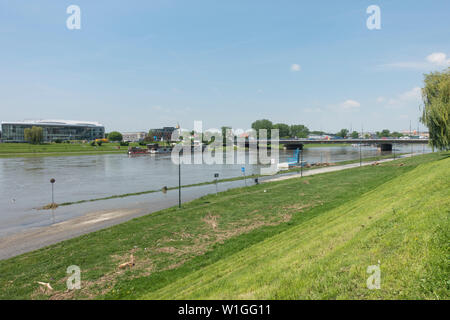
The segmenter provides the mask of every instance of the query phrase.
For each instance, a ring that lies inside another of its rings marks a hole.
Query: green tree
[[[450,120],[449,116],[450,112],[450,67],[445,72],[433,72],[425,75],[424,83],[424,87],[422,90],[422,97],[424,105],[423,113],[420,120],[428,129],[430,137],[430,143],[433,148],[435,147],[441,150],[450,150]]]
[[[282,138],[286,138],[290,137],[290,129],[289,125],[282,123],[278,123],[273,126],[273,129],[278,129],[279,131],[279,137]]]
[[[386,129],[384,129],[380,132],[376,134],[379,135],[381,137],[389,137],[390,135],[390,130]]]
[[[291,125],[290,128],[290,136],[292,137],[303,138],[307,138],[309,134],[309,130],[306,126],[302,125]]]
[[[351,136],[354,140],[355,139],[359,138],[359,133],[357,131],[353,131],[351,134]]]
[[[403,136],[403,134],[395,131],[391,133],[391,136],[397,138],[399,138]]]
[[[111,141],[117,141],[119,142],[123,140],[123,137],[121,133],[116,131],[115,131],[108,133],[108,139]]]
[[[347,129],[341,129],[337,134],[336,132],[336,136],[338,136],[343,138],[347,137],[347,136],[349,132],[349,130]]]
[[[256,121],[252,123],[251,127],[256,131],[257,135],[258,138],[259,136],[259,130],[264,129],[268,130],[267,131],[267,135],[268,139],[270,136],[270,132],[273,127],[273,123],[269,120],[265,119],[260,119],[262,120],[256,120]]]
[[[28,128],[24,129],[24,137],[27,142],[34,144],[38,144],[42,143],[43,139],[43,129],[40,127],[33,126],[32,128]]]

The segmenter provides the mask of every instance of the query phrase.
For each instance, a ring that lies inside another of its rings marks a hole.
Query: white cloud
[[[297,72],[301,70],[301,66],[298,64],[292,64],[291,67],[291,71]]]
[[[450,60],[445,53],[440,52],[436,52],[429,55],[422,61],[403,61],[386,64],[381,65],[381,67],[399,68],[404,69],[412,69],[425,70],[432,69],[437,67],[441,67],[450,66]]]
[[[385,98],[381,96],[379,97],[375,100],[379,103],[381,103],[385,101]]]
[[[417,107],[421,102],[421,88],[419,87],[415,87],[410,90],[402,93],[393,98],[390,98],[387,102],[387,106],[390,107],[401,107],[410,106]]]
[[[327,108],[329,111],[340,112],[344,112],[359,111],[359,109],[361,105],[359,102],[351,99],[349,99],[341,103],[329,105],[328,104]]]
[[[447,55],[446,54],[441,52],[436,52],[438,53],[433,53],[427,56],[426,60],[431,63],[441,66],[443,66],[450,65],[450,59],[447,59]]]
[[[357,101],[349,99],[340,104],[339,106],[343,109],[347,110],[356,109],[360,107],[360,103]]]

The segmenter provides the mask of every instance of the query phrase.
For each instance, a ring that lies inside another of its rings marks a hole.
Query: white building
[[[146,136],[147,138],[147,133],[145,132],[124,132],[126,133],[122,133],[123,139],[123,141],[134,142],[142,141]]]

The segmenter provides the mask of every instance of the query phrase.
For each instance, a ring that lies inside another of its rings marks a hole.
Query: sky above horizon
[[[193,128],[195,120],[202,120],[204,129],[226,126],[247,130],[254,120],[266,118],[275,123],[303,124],[312,130],[335,132],[342,128],[369,131],[409,129],[410,121],[414,129],[418,126],[424,73],[444,70],[450,66],[450,0],[420,1],[274,1],[256,0],[199,1],[195,0],[111,1],[64,0],[58,1],[0,1],[0,121],[17,121],[29,119],[61,119],[97,121],[105,125],[107,131],[142,131],[180,123],[182,127]],[[69,30],[65,23],[70,15],[65,11],[69,5],[78,5],[81,10],[81,30]],[[369,5],[378,5],[381,10],[381,30],[369,30],[365,23],[370,15],[365,11]]]

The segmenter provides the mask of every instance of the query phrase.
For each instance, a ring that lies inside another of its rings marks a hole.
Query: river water
[[[170,191],[166,194],[159,192],[137,196],[78,204],[60,207],[55,210],[36,210],[45,205],[51,203],[51,188],[50,179],[55,177],[54,194],[55,202],[59,203],[98,198],[150,190],[160,190],[163,186],[172,187],[178,185],[178,166],[172,162],[169,155],[150,155],[131,157],[125,154],[110,154],[106,155],[20,158],[0,158],[0,237],[6,235],[30,228],[50,225],[92,212],[110,209],[137,208],[153,211],[175,204],[178,196],[177,191]],[[182,185],[191,184],[214,180],[214,174],[219,172],[219,179],[242,176],[241,168],[245,167],[246,176],[259,173],[260,165],[238,164],[212,165],[181,165]],[[334,162],[359,159],[359,148],[350,146],[334,147],[325,147],[305,149],[303,155],[304,160],[308,162]],[[183,201],[188,201],[206,194],[216,192],[214,184],[182,189]],[[373,147],[362,147],[362,157],[369,157],[390,154],[390,152],[382,152]],[[219,191],[244,185],[244,181],[223,182],[218,185]],[[280,151],[280,163],[293,156],[293,151]],[[402,153],[411,152],[411,145],[398,145],[395,152]],[[419,153],[432,151],[426,146],[414,145],[413,151]],[[252,180],[247,180],[247,185],[254,184]]]

